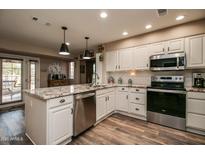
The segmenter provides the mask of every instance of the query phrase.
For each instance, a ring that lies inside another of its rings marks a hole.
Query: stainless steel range
[[[185,120],[186,100],[186,92],[184,88],[184,77],[182,76],[153,76],[151,79],[151,87],[148,87],[147,98],[147,110],[148,110],[147,114],[148,121],[175,128],[183,130],[185,130]]]

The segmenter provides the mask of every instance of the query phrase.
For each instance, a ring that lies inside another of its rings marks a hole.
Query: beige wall
[[[63,71],[66,75],[67,77],[68,73],[68,62],[69,62],[68,60],[64,60],[52,58],[45,57],[41,57],[40,60],[40,87],[46,87],[48,86],[47,82],[48,76],[49,72],[48,74],[48,69],[49,65],[53,64],[54,63],[58,63],[62,66],[63,70]]]
[[[126,39],[116,41],[104,44],[105,50],[110,50],[123,48],[135,46],[157,42],[166,40],[178,38],[188,36],[204,33],[205,33],[205,19],[196,21],[188,23],[187,23],[172,27],[167,28],[152,32],[136,36],[131,37]]]
[[[161,41],[178,38],[183,37],[200,34],[205,33],[205,19],[201,20],[200,20],[168,28],[136,36],[125,39],[112,42],[104,44],[105,49],[105,53],[107,51],[124,48],[142,45]],[[124,83],[127,83],[127,81],[130,77],[134,82],[134,84],[142,84],[149,85],[151,81],[150,80],[152,75],[157,75],[152,72],[148,71],[136,71],[136,75],[135,76],[131,76],[129,71],[106,73],[105,68],[105,60],[103,63],[103,82],[107,84],[107,79],[110,75],[114,77],[116,82],[119,77],[121,77],[124,79]],[[191,86],[192,78],[192,72],[205,72],[205,70],[188,70],[190,71],[174,72],[174,73],[178,75],[184,75],[186,78],[186,86]],[[169,74],[169,72],[163,72],[163,74]],[[158,74],[162,74],[160,71]]]

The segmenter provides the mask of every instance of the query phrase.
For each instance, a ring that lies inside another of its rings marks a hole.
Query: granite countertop
[[[147,88],[147,86],[145,85],[136,85],[128,86],[128,84],[109,84],[98,87],[91,87],[87,84],[77,84],[79,85],[62,86],[57,87],[39,88],[32,90],[24,90],[24,92],[30,95],[43,100],[46,100],[55,98],[65,96],[76,94],[90,91],[103,89],[107,88],[118,87],[125,87],[142,88]]]
[[[200,88],[190,87],[186,87],[186,91],[189,92],[201,92],[205,93],[205,88]]]

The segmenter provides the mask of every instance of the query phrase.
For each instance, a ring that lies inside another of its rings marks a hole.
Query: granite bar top
[[[32,90],[24,90],[24,92],[34,97],[42,100],[46,100],[60,97],[65,96],[67,96],[75,94],[82,93],[90,91],[94,91],[107,88],[118,87],[124,87],[141,88],[147,88],[147,86],[145,85],[134,85],[130,86],[127,84],[110,84],[104,85],[97,87],[91,87],[87,84],[77,84],[79,85],[61,86],[57,87],[39,88]]]

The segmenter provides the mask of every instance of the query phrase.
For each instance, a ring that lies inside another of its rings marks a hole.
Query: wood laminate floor
[[[195,134],[174,129],[147,122],[139,120],[129,117],[118,114],[114,114],[103,121],[96,126],[91,128],[77,137],[73,139],[73,141],[69,144],[74,145],[97,145],[95,144],[111,145],[118,144],[116,145],[129,144],[205,144],[205,136]],[[24,135],[25,131],[24,116],[24,109],[18,109],[12,111],[0,113],[0,144],[21,144],[23,145],[28,144],[32,144],[28,138]]]

